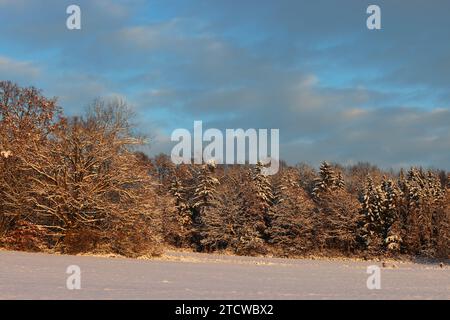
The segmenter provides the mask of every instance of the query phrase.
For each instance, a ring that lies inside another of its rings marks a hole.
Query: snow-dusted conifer
[[[319,198],[321,193],[324,192],[334,189],[336,187],[337,177],[331,165],[325,161],[320,165],[319,177],[320,178],[316,179],[315,185],[313,191],[313,195],[315,198]]]

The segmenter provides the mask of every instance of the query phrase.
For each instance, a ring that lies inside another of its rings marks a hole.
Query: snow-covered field
[[[140,260],[86,256],[70,256],[0,251],[0,299],[450,299],[450,270],[448,266],[441,267],[436,264],[388,263],[384,268],[380,262],[363,261],[256,258],[187,253],[170,252],[161,258],[150,260]],[[81,290],[67,290],[67,268],[71,265],[79,266],[81,271]],[[381,272],[381,289],[368,290],[366,282],[369,276],[366,268],[371,265],[379,265]]]

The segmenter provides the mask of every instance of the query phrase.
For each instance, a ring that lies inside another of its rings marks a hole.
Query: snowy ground
[[[172,252],[157,260],[138,260],[119,258],[108,258],[85,256],[68,256],[0,251],[0,299],[446,299],[450,299],[450,270],[448,266],[442,268],[435,264],[396,263],[395,269],[390,263],[385,268],[378,262],[339,261],[335,260],[299,260],[264,258],[254,258]],[[69,265],[78,265],[81,270],[81,290],[68,290],[66,286],[67,277],[66,270]],[[377,265],[381,267],[381,290],[369,290],[366,283],[369,276],[366,272],[369,265]]]

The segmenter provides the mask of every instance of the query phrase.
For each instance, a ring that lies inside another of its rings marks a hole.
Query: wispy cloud
[[[7,57],[0,55],[0,76],[4,79],[8,79],[16,81],[23,81],[31,79],[36,79],[40,73],[40,69],[32,63],[27,61],[20,61]]]
[[[382,166],[419,165],[450,168],[449,143],[450,139],[450,64],[449,21],[446,16],[450,7],[447,1],[409,1],[407,6],[403,1],[379,1],[382,11],[383,29],[377,33],[365,29],[366,8],[370,1],[344,0],[338,7],[334,1],[287,1],[265,2],[250,0],[241,2],[192,0],[186,1],[143,1],[83,0],[77,1],[82,10],[83,28],[78,33],[65,29],[66,7],[71,1],[35,1],[22,5],[17,1],[0,0],[0,19],[5,27],[0,36],[0,76],[26,85],[31,84],[42,88],[50,95],[60,96],[60,102],[68,113],[77,113],[94,97],[117,95],[126,97],[137,109],[143,130],[155,136],[152,153],[170,150],[168,137],[173,128],[191,126],[194,120],[203,119],[206,126],[224,128],[279,128],[282,142],[281,156],[290,162],[307,161],[315,164],[324,159],[343,162],[370,161]]]

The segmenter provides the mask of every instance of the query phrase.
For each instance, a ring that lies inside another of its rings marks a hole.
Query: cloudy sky
[[[213,0],[0,0],[0,79],[14,81],[24,86],[33,85],[44,90],[45,95],[59,97],[59,102],[67,114],[77,114],[96,97],[120,96],[132,104],[138,113],[141,130],[153,137],[150,153],[169,152],[173,145],[168,139],[175,128],[192,129],[194,120],[203,120],[205,127],[224,128],[280,128],[281,157],[291,163],[303,161],[315,165],[323,159],[347,164],[368,161],[386,168],[414,165],[450,169],[450,0],[373,1],[357,0],[326,1]],[[71,4],[80,5],[82,15],[82,29],[70,31],[66,27],[66,7]],[[368,30],[366,26],[368,4],[379,4],[382,15],[382,30]]]

